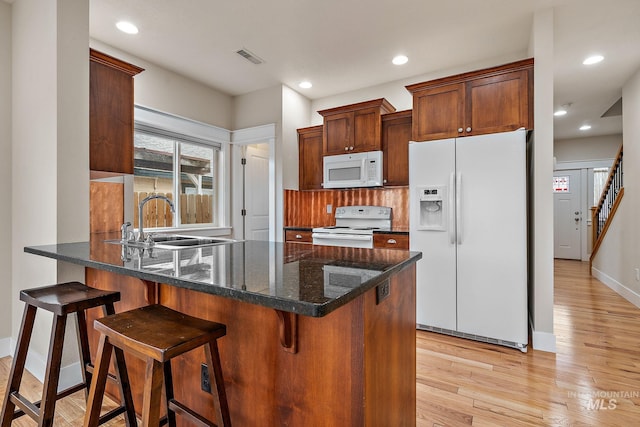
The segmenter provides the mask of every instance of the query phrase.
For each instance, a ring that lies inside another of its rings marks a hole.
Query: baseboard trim
[[[11,340],[10,336],[5,338],[0,338],[0,358],[8,356],[12,356],[12,351]]]
[[[557,352],[556,342],[556,338],[555,334],[547,332],[543,332],[532,330],[532,345],[534,350],[544,351],[553,353]]]
[[[69,365],[61,367],[58,386],[58,391],[60,391],[78,384],[82,382],[82,375],[80,362],[74,362]],[[25,363],[25,369],[29,371],[37,380],[43,383],[46,370],[46,362],[47,358],[34,351],[29,350],[26,362]],[[8,355],[13,356],[15,353],[16,341],[13,339],[8,339],[10,348]],[[0,340],[0,350],[2,350],[2,345],[4,340]]]
[[[618,294],[637,307],[640,308],[640,295],[623,284],[619,282],[610,276],[594,267],[592,267],[591,272],[594,277]]]

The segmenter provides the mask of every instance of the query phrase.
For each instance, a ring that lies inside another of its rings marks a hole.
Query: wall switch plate
[[[326,207],[326,211],[328,214],[332,213],[332,206],[331,204],[327,204]]]
[[[635,275],[636,281],[640,281],[640,268],[635,268]]]
[[[201,389],[207,393],[211,393],[211,385],[209,381],[208,367],[205,363],[201,363]]]

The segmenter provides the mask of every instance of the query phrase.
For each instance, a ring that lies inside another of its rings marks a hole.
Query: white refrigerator
[[[417,263],[417,328],[513,347],[525,352],[528,340],[527,265],[526,154],[526,130],[510,132],[425,142],[411,142],[409,148],[410,218],[410,249],[423,252],[423,259]]]

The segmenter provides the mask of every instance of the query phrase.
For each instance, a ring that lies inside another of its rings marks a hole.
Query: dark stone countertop
[[[103,242],[109,235],[93,235],[90,242],[65,243],[42,246],[25,247],[25,252],[75,264],[234,299],[262,306],[313,317],[321,317],[342,306],[381,283],[395,273],[422,258],[422,253],[393,249],[364,249],[256,241],[248,241],[198,248],[190,248],[174,250],[156,248],[151,251],[129,248],[129,254],[122,245]],[[324,278],[330,275],[339,275],[344,286],[327,285]]]

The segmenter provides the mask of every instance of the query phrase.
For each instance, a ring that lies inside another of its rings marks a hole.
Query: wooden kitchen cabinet
[[[408,145],[412,135],[412,110],[403,111],[382,115],[382,139],[383,161],[383,174],[385,186],[405,186],[409,185],[408,159]]]
[[[90,48],[90,126],[89,130],[90,148],[90,170],[128,174],[133,174],[134,160],[133,155],[134,97],[133,76],[145,70],[141,68]]]
[[[409,234],[387,233],[374,233],[374,248],[398,249],[409,250]]]
[[[285,242],[289,242],[300,243],[310,244],[313,242],[312,235],[312,231],[308,230],[285,230]]]
[[[393,112],[396,110],[385,98],[318,111],[324,118],[323,131],[323,155],[332,155],[381,150],[381,115]]]
[[[299,190],[311,190],[322,189],[323,177],[323,159],[322,155],[323,147],[323,125],[316,126],[298,129],[299,159]]]
[[[413,109],[412,140],[421,141],[512,131],[520,128],[533,129],[533,58],[520,61],[487,69],[462,74],[407,86],[406,88],[413,94]]]

